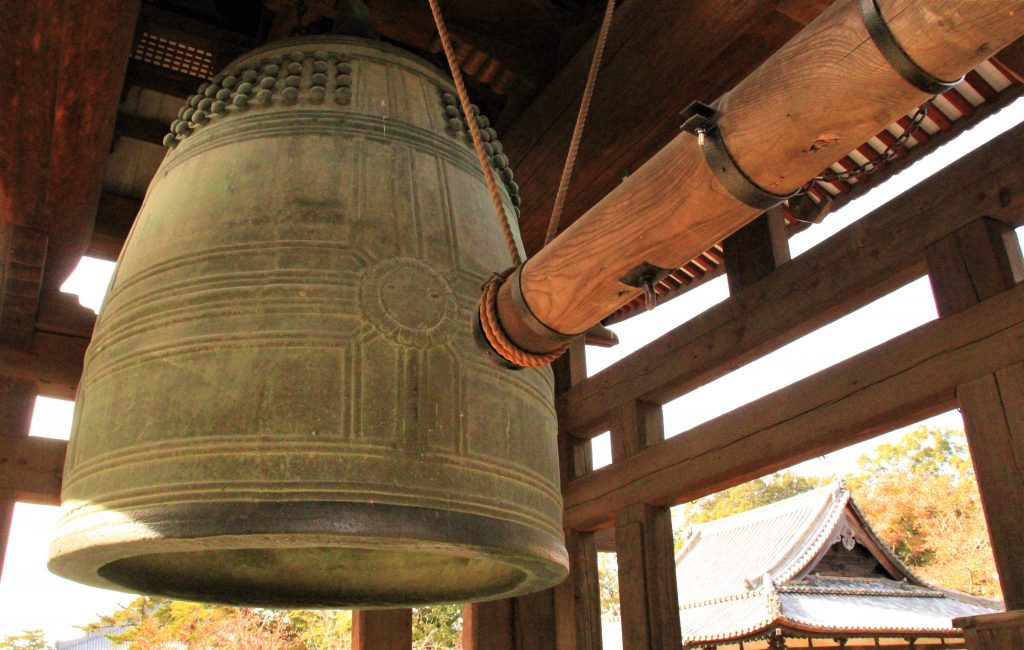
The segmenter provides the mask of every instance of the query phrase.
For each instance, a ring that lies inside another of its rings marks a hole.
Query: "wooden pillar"
[[[734,294],[764,278],[776,268],[790,259],[790,255],[784,215],[780,206],[771,209],[730,236],[723,241],[723,250],[730,293]]]
[[[597,577],[597,556],[592,534],[565,530],[571,568],[570,578],[555,588],[512,599],[467,604],[463,608],[463,650],[600,650],[600,613]],[[589,441],[575,439],[561,430],[558,434],[560,474],[563,488],[571,479],[593,469]],[[554,364],[557,394],[586,378],[585,350],[582,337],[573,342],[568,352]]]
[[[566,545],[569,554],[570,572],[569,578],[553,590],[556,638],[554,647],[558,650],[599,650],[603,647],[600,614],[600,600],[596,543],[593,533],[565,529]],[[576,439],[559,426],[559,441],[561,477],[563,492],[570,481],[593,470],[591,441]],[[578,339],[572,343],[568,352],[554,364],[557,395],[563,394],[571,385],[584,381],[587,375],[585,349],[582,340]]]
[[[353,610],[352,646],[354,650],[410,650],[412,646],[412,609],[390,609],[388,610]]]
[[[1024,510],[1024,364],[1018,363],[959,386],[957,391],[1005,602],[1008,610],[1024,610],[1024,524],[1020,515]],[[955,314],[1013,287],[1024,279],[1024,261],[1014,231],[1001,222],[986,218],[980,218],[932,245],[927,252],[928,270],[940,318]]]
[[[466,604],[463,608],[463,617],[462,640],[464,650],[515,650],[515,636],[513,628],[512,599]]]
[[[0,436],[21,437],[28,435],[37,391],[34,382],[6,377],[0,377]],[[14,506],[13,496],[0,494],[0,575],[2,572]]]
[[[670,508],[639,503],[617,512],[615,539],[618,567],[622,636],[625,647],[639,650],[681,647],[681,636]],[[611,431],[613,462],[620,462],[664,438],[660,406],[635,400],[619,411]]]

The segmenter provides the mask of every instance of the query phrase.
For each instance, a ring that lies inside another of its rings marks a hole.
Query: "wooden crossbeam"
[[[68,442],[61,440],[42,437],[12,437],[0,436],[0,501],[11,500],[48,505],[59,505],[64,461]]]
[[[572,482],[565,491],[564,526],[587,530],[608,526],[617,510],[636,503],[672,505],[704,496],[801,461],[830,452],[954,407],[957,386],[1024,360],[1024,286],[1019,286],[958,314],[926,324],[863,353],[643,451],[628,460],[603,468]]]
[[[169,130],[168,124],[161,120],[119,112],[116,119],[115,130],[116,135],[139,140],[153,144],[162,145],[162,140]]]
[[[610,367],[571,388],[558,399],[560,425],[576,436],[587,437],[604,432],[612,412],[633,400],[664,403],[792,341],[880,297],[924,273],[925,247],[984,214],[1013,226],[1024,225],[1024,126],[1019,126],[884,205],[829,240],[777,269],[772,276],[714,307]]]
[[[135,218],[141,207],[141,200],[108,192],[104,192],[101,196],[95,220],[92,238],[87,252],[90,256],[111,261],[116,260],[123,246]]]
[[[89,339],[78,336],[43,332],[37,330],[34,334],[31,343],[26,347],[0,345],[0,374],[16,378],[30,380],[36,383],[40,395],[63,399],[74,399],[82,371],[85,353]]]

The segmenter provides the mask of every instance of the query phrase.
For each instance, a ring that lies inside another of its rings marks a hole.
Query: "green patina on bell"
[[[552,379],[549,369],[505,372],[483,359],[470,336],[481,281],[510,263],[477,162],[464,134],[453,128],[451,86],[434,67],[392,46],[349,37],[312,37],[267,46],[241,58],[189,100],[166,143],[172,148],[151,185],[117,269],[86,358],[65,473],[62,516],[49,563],[55,573],[87,584],[186,599],[263,606],[374,607],[506,597],[552,586],[568,572],[561,527]]]

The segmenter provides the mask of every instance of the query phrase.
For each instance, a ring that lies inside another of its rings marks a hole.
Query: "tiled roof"
[[[676,557],[683,637],[686,642],[718,641],[756,635],[774,626],[811,632],[821,631],[872,634],[915,633],[953,633],[952,618],[999,611],[995,602],[936,587],[919,579],[880,543],[842,484],[837,483],[738,515],[696,526]],[[855,537],[882,555],[879,559],[902,574],[899,579],[808,575],[829,547],[841,540],[852,545]],[[856,534],[850,524],[851,518],[862,532]]]

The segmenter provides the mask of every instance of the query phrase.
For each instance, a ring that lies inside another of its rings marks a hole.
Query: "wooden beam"
[[[792,341],[880,297],[924,273],[925,248],[984,213],[1013,227],[1024,225],[1024,126],[1018,126],[864,217],[859,222],[776,270],[770,279],[737,294],[571,389],[558,398],[560,426],[577,436],[597,435],[607,429],[606,422],[616,408],[635,399],[662,404]]]
[[[574,480],[565,491],[564,525],[588,531],[610,525],[614,512],[636,503],[670,506],[718,491],[801,461],[830,452],[955,406],[957,386],[1020,362],[1024,356],[1024,286],[1020,286],[958,314],[922,326],[845,361],[643,451],[633,457]]]
[[[463,606],[462,646],[464,650],[550,650],[555,647],[555,614],[554,589],[549,589],[516,598],[467,604]]]
[[[30,347],[0,345],[0,374],[35,382],[40,395],[63,399],[73,400],[81,377],[85,353],[89,342],[88,338],[35,331]]]
[[[700,0],[682,3],[672,0],[647,0],[641,3],[624,3],[616,10],[562,222],[564,229],[679,133],[678,112],[695,98],[710,102],[756,68],[762,60],[796,34],[802,25],[773,11],[778,0],[758,0],[725,6],[712,0]],[[590,39],[501,137],[523,190],[521,228],[528,251],[536,251],[542,243],[596,40]],[[665,56],[664,52],[677,52],[681,55]]]
[[[777,267],[790,260],[790,256],[785,219],[781,206],[777,206],[748,224],[723,241],[723,250],[730,293],[735,294],[752,285],[771,274]]]
[[[1005,602],[1008,609],[1024,609],[1024,530],[1020,516],[1024,509],[1024,364],[1016,363],[961,385],[957,391]],[[1012,290],[1024,281],[1024,260],[1015,232],[1004,224],[982,217],[929,247],[927,256],[929,275],[940,317],[949,318]]]
[[[513,628],[512,598],[502,600],[468,604],[463,607],[462,645],[465,650],[516,650]]]
[[[679,608],[675,574],[673,535],[670,510],[663,506],[652,506],[638,502],[619,509],[616,516],[615,549],[618,561],[618,573],[622,634],[625,647],[650,650],[680,647],[682,643],[678,613]],[[624,462],[647,448],[664,440],[663,420],[660,406],[634,400],[621,407],[611,431],[613,464]]]
[[[35,436],[19,438],[0,436],[0,500],[12,500],[47,505],[59,505],[64,461],[68,443],[62,440]]]
[[[1024,82],[1024,36],[1004,48],[995,56],[997,60],[1017,76],[1018,80]]]
[[[352,650],[410,650],[412,646],[412,609],[389,609],[387,610],[353,610]]]
[[[1024,609],[1024,527],[1021,520],[1021,513],[1024,506],[1024,364],[1018,363],[960,386],[957,392],[968,440],[1004,599],[1007,609]]]
[[[639,650],[656,650],[682,647],[674,557],[671,513],[667,507],[654,507],[643,504],[635,504],[617,512],[615,537],[616,541],[623,647]]]
[[[82,306],[77,295],[61,292],[46,291],[41,297],[35,325],[35,331],[90,340],[96,321],[96,314],[92,309]]]
[[[101,196],[95,219],[95,223],[88,251],[90,256],[111,261],[116,261],[137,215],[141,207],[141,200],[105,191]]]
[[[206,79],[138,60],[133,58],[128,65],[126,77],[126,84],[130,86],[136,86],[183,99],[196,92],[198,88]]]
[[[0,54],[9,64],[8,74],[0,75],[0,95],[4,96],[4,146],[0,150],[0,184],[5,188],[0,207],[0,222],[30,227],[50,235],[44,286],[57,290],[77,264],[89,241],[114,124],[140,4],[139,0],[108,0],[80,3],[72,11],[52,0],[26,3],[5,3],[0,20]]]
[[[603,646],[597,556],[594,534],[589,532],[581,532],[567,528],[565,533],[570,562],[570,577],[554,589],[556,624],[556,650],[601,650]]]
[[[163,137],[169,132],[169,125],[161,120],[118,112],[114,131],[117,136],[130,138],[162,146]]]
[[[593,533],[582,533],[566,528],[564,532],[570,565],[569,577],[552,590],[554,611],[555,640],[553,647],[559,650],[602,650],[602,630],[596,542]],[[558,436],[561,487],[565,489],[574,479],[593,471],[592,447],[589,441],[577,439],[563,430],[560,423]],[[556,394],[563,393],[573,385],[587,379],[585,342],[577,339],[571,343],[568,351],[553,364]]]
[[[7,441],[19,441],[28,436],[36,397],[35,386],[30,382],[0,376],[0,430]],[[2,575],[6,552],[7,543],[13,516],[15,499],[13,493],[4,494],[0,490],[0,575]],[[0,473],[6,469],[0,459]]]

